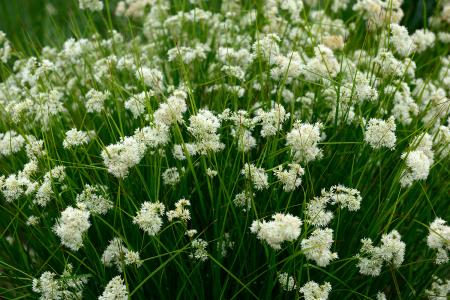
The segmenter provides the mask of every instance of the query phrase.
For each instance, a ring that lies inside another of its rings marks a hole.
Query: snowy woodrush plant
[[[449,254],[450,66],[450,1],[376,0],[192,0],[188,1],[124,0],[13,0],[0,13],[0,299],[360,299],[447,299],[449,290]]]

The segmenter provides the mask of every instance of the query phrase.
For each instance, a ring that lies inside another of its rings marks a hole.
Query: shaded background
[[[86,15],[77,10],[78,0],[0,0],[0,30],[5,32],[15,48],[29,54],[40,48],[44,45],[50,45],[54,46],[59,45],[65,40],[78,34],[82,35],[86,22]],[[417,29],[422,27],[435,8],[437,0],[405,0],[402,7],[404,11],[406,23],[401,23],[409,29],[410,33]],[[92,22],[101,25],[102,20],[95,13]],[[110,5],[113,9],[119,0],[109,0]],[[96,28],[105,28],[100,25]]]

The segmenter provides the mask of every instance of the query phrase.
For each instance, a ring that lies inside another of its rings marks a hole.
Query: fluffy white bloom
[[[438,264],[443,264],[448,262],[449,260],[448,252],[450,252],[450,226],[448,226],[444,220],[440,218],[436,218],[430,225],[427,240],[428,247],[432,249],[437,249],[437,256],[435,262]]]
[[[160,230],[162,226],[163,222],[161,216],[163,216],[165,209],[165,205],[159,202],[153,203],[145,201],[142,205],[140,210],[137,214],[133,219],[133,223],[138,225],[141,229],[148,233],[151,236],[155,236]]]
[[[400,235],[395,229],[388,234],[383,234],[381,240],[381,246],[375,247],[371,239],[370,238],[361,240],[362,246],[359,254],[357,255],[358,261],[357,267],[359,268],[360,273],[364,275],[377,276],[381,273],[381,269],[384,262],[389,263],[398,268],[403,263],[406,244],[400,240],[402,239]]]
[[[189,155],[191,157],[197,154],[197,145],[192,143],[186,143],[183,145],[178,145],[180,144],[174,145],[173,152],[172,152],[175,159],[180,160],[184,160],[186,159],[185,152],[186,151]]]
[[[174,48],[168,50],[168,60],[171,61],[177,61],[177,59],[181,59],[181,61],[185,64],[191,64],[194,60],[198,60],[200,61],[206,59],[206,56],[210,49],[206,44],[203,44],[197,43],[195,47],[196,48],[186,47],[183,46]]]
[[[411,37],[414,43],[417,52],[419,53],[424,51],[428,48],[433,47],[436,38],[434,33],[430,31],[422,29],[419,29],[415,31],[415,32]]]
[[[105,148],[101,153],[104,163],[110,173],[119,178],[123,178],[127,176],[129,172],[129,169],[135,166],[140,162],[144,155],[146,150],[145,144],[141,143],[133,137],[124,137],[119,143],[110,145]]]
[[[434,154],[432,150],[432,137],[428,134],[421,134],[414,139],[411,143],[412,146],[415,146],[415,150],[407,152],[402,153],[401,158],[405,161],[406,169],[401,173],[400,183],[402,187],[406,187],[411,186],[414,181],[421,180],[425,180],[428,176],[429,172],[434,161]]]
[[[429,300],[444,300],[448,299],[448,295],[450,294],[450,280],[443,280],[434,275],[433,276],[433,281],[430,289],[425,290],[425,294],[426,294]]]
[[[205,240],[198,238],[196,239],[195,239],[191,242],[191,246],[193,253],[190,254],[189,257],[203,262],[207,260],[208,258],[208,253],[206,249],[208,245],[208,244]]]
[[[302,221],[297,217],[293,216],[289,214],[285,214],[277,213],[272,216],[273,221],[258,220],[254,220],[250,228],[252,233],[257,234],[258,239],[265,241],[274,249],[277,250],[281,249],[281,244],[285,241],[294,241],[300,236],[301,230]]]
[[[73,268],[71,264],[68,264],[65,269],[62,275],[60,276],[52,272],[47,271],[41,274],[40,278],[34,278],[32,281],[32,291],[41,294],[40,300],[80,299],[82,298],[83,288],[87,281],[87,277],[83,275],[79,275],[72,274]]]
[[[180,179],[180,174],[177,168],[178,167],[171,167],[173,168],[166,169],[162,174],[163,183],[166,185],[170,185],[173,186],[180,182],[181,178]]]
[[[304,295],[304,299],[307,300],[324,300],[328,299],[328,296],[332,288],[330,283],[326,282],[324,284],[320,285],[314,281],[310,281],[301,287],[299,291]]]
[[[326,207],[329,202],[329,197],[314,197],[311,201],[307,203],[305,213],[306,221],[310,224],[317,227],[322,227],[326,226],[330,222],[333,217],[333,212],[326,210]]]
[[[279,282],[283,290],[288,291],[292,291],[298,288],[296,286],[294,277],[289,275],[289,274],[285,272],[279,274],[278,277]]]
[[[26,222],[27,226],[35,226],[39,224],[39,217],[32,215],[30,216],[29,216]]]
[[[86,9],[92,11],[99,11],[103,9],[103,2],[99,0],[79,0],[79,5],[80,9]]]
[[[189,200],[185,199],[181,199],[175,203],[175,209],[173,210],[168,211],[166,214],[168,218],[169,222],[170,222],[174,219],[179,219],[184,222],[186,222],[191,219],[190,211],[189,209],[190,205],[191,205]]]
[[[108,91],[99,91],[94,89],[90,89],[85,96],[86,100],[85,104],[87,112],[93,113],[94,112],[101,112],[104,108],[104,103],[110,96],[112,94]]]
[[[340,65],[335,56],[332,50],[324,45],[317,45],[314,49],[315,56],[308,61],[304,70],[303,70],[306,80],[311,81],[317,81],[323,79],[327,79],[335,77],[338,73],[340,69]]]
[[[264,169],[256,167],[254,164],[250,164],[246,163],[241,171],[241,174],[245,176],[246,179],[250,180],[253,184],[254,188],[257,190],[263,190],[269,188],[268,177]]]
[[[147,100],[147,95],[146,91],[141,93],[137,94],[131,96],[124,104],[126,109],[130,111],[135,119],[137,118],[145,112]]]
[[[104,251],[101,258],[102,263],[106,266],[111,266],[114,264],[121,273],[125,265],[135,264],[138,268],[142,263],[139,257],[139,253],[134,251],[128,250],[123,244],[122,239],[115,237],[117,238],[112,239],[107,247]]]
[[[210,168],[207,168],[206,173],[208,177],[212,178],[216,176],[217,176],[218,172],[217,171]]]
[[[99,296],[98,300],[128,300],[128,292],[123,280],[120,276],[116,276],[110,280],[101,296]]]
[[[306,123],[302,123],[298,121],[294,124],[293,129],[287,134],[286,139],[287,140],[286,144],[290,147],[292,155],[295,161],[302,162],[309,162],[318,159],[322,158],[322,150],[318,148],[318,143],[321,139],[321,135],[320,130],[322,126],[320,123],[312,124]]]
[[[24,195],[29,195],[37,189],[37,183],[31,181],[26,175],[25,177],[20,171],[19,174],[12,174],[5,178],[4,176],[0,176],[0,190],[5,198],[6,201],[9,202],[15,201]]]
[[[192,115],[189,119],[190,124],[187,129],[194,137],[196,140],[196,147],[197,151],[201,154],[206,154],[210,151],[215,152],[221,151],[225,146],[224,144],[220,142],[220,137],[217,131],[220,127],[220,119],[215,116],[212,112],[206,109],[200,109],[197,115]]]
[[[331,187],[329,192],[322,191],[322,197],[328,197],[332,205],[337,204],[341,208],[346,208],[350,211],[356,211],[360,209],[360,205],[362,200],[360,193],[357,189],[349,188],[342,185],[337,185]]]
[[[19,152],[23,147],[25,143],[25,139],[20,135],[19,135],[14,131],[8,131],[4,133],[0,133],[0,158],[2,156],[1,155],[6,156]]]
[[[337,253],[330,252],[331,246],[333,242],[333,235],[332,237],[333,230],[329,228],[323,229],[315,229],[309,238],[302,240],[301,244],[302,250],[305,255],[307,259],[314,260],[318,266],[324,267],[328,265],[330,262],[338,257]]]
[[[387,299],[384,293],[382,292],[378,292],[376,298],[376,300],[387,300]]]
[[[255,122],[261,122],[262,127],[261,132],[261,137],[266,137],[275,135],[281,128],[282,124],[288,119],[290,114],[286,112],[284,107],[280,104],[275,103],[270,111],[266,112],[261,109],[257,110],[256,113]]]
[[[140,68],[135,72],[135,77],[138,79],[143,81],[150,89],[156,93],[160,93],[164,91],[164,78],[163,74],[160,70],[147,67],[144,66]]]
[[[72,128],[72,129],[66,132],[66,136],[63,142],[63,147],[67,149],[68,148],[70,148],[78,146],[89,143],[89,142],[91,138],[94,134],[95,133],[91,132],[80,131],[75,128]]]
[[[186,99],[188,94],[182,89],[176,89],[172,94],[165,103],[161,103],[158,108],[154,113],[154,119],[156,123],[161,123],[169,126],[175,123],[183,123],[183,113],[185,113],[187,109]]]
[[[271,33],[266,35],[265,35],[256,40],[254,44],[252,46],[252,50],[263,58],[269,61],[269,62],[274,60],[279,54],[280,50],[278,44],[280,42],[280,38],[277,34]]]
[[[169,128],[167,125],[160,123],[156,123],[156,124],[149,126],[144,127],[136,130],[133,136],[138,142],[145,145],[151,149],[153,149],[164,146],[168,144],[170,140],[170,133]]]
[[[395,131],[396,128],[394,116],[391,116],[387,121],[373,118],[369,120],[366,129],[364,136],[364,139],[372,148],[377,149],[384,147],[386,147],[392,150],[394,149],[396,140]]]
[[[113,203],[109,198],[106,192],[108,187],[101,185],[93,185],[85,184],[84,189],[81,193],[76,196],[77,205],[81,205],[85,207],[90,213],[94,214],[98,214],[102,215],[107,213],[107,211],[113,208]]]
[[[301,178],[300,178],[304,173],[304,169],[298,164],[294,163],[287,165],[289,166],[289,170],[283,170],[283,169],[281,165],[277,167],[274,171],[274,174],[283,185],[283,190],[286,192],[291,192],[295,190],[301,183]]]
[[[407,30],[406,27],[394,23],[390,25],[391,34],[392,34],[391,38],[391,42],[395,49],[397,53],[403,57],[409,56],[415,49],[415,45],[413,41],[409,35]]]
[[[59,236],[63,245],[66,246],[72,250],[75,251],[82,247],[83,241],[83,236],[87,231],[91,225],[89,221],[89,217],[90,215],[89,211],[71,207],[69,206],[62,212],[61,216],[57,221],[54,227],[53,226],[53,231]]]
[[[250,210],[252,206],[252,199],[254,199],[255,195],[254,193],[250,194],[251,193],[245,191],[237,194],[236,195],[233,201],[234,205],[241,208],[245,212],[248,210]]]

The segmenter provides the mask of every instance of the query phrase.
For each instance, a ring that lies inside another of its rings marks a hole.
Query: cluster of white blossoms
[[[372,148],[377,149],[384,147],[388,148],[392,150],[394,149],[396,141],[395,128],[396,130],[395,120],[392,115],[387,121],[378,119],[370,119],[367,124],[366,130],[364,134],[364,139]]]
[[[173,186],[180,182],[181,177],[177,167],[171,167],[173,168],[169,168],[164,171],[161,176],[164,184]]]
[[[25,144],[25,139],[15,131],[11,130],[4,133],[0,133],[0,155],[7,156],[18,152],[22,149]]]
[[[363,244],[360,250],[360,253],[355,256],[358,258],[357,268],[358,267],[361,274],[365,275],[376,276],[380,275],[383,264],[386,263],[390,264],[394,267],[398,268],[403,263],[406,245],[403,241],[402,243],[400,234],[395,229],[388,234],[383,234],[381,240],[381,245],[377,247],[373,246],[373,241],[369,238],[365,238],[361,240],[362,244]]]
[[[447,300],[450,293],[450,281],[449,279],[445,280],[443,280],[434,275],[433,275],[432,279],[433,279],[430,289],[425,290],[425,294],[428,298],[430,300]]]
[[[86,94],[85,96],[86,100],[85,105],[87,112],[91,113],[95,112],[99,113],[104,109],[105,105],[105,101],[110,97],[111,93],[108,91],[99,91],[94,89],[90,89]]]
[[[191,219],[191,214],[189,208],[191,205],[190,201],[186,199],[181,199],[175,203],[175,209],[173,210],[167,211],[167,213],[166,214],[169,222],[173,221],[174,219],[178,219],[183,222],[185,222],[185,223]]]
[[[302,293],[304,297],[305,300],[324,300],[328,299],[329,293],[331,292],[332,288],[330,283],[326,282],[321,285],[313,281],[309,281],[299,289],[300,293]]]
[[[254,199],[255,195],[255,193],[251,193],[247,191],[243,191],[243,192],[236,194],[233,200],[234,205],[240,208],[245,212],[251,209],[252,205],[252,199]]]
[[[6,37],[6,34],[2,31],[0,31],[0,61],[4,62],[2,63],[7,63],[11,55],[11,49],[12,51],[11,45],[9,41]]]
[[[128,265],[135,264],[138,268],[142,264],[138,252],[127,249],[124,245],[121,239],[116,237],[110,241],[108,246],[104,251],[101,258],[102,263],[106,266],[111,266],[114,264],[117,268],[119,272],[123,272],[124,265]]]
[[[253,221],[250,228],[251,232],[257,235],[258,239],[262,240],[268,243],[273,249],[277,250],[281,250],[281,244],[286,241],[293,241],[297,239],[300,235],[302,222],[299,218],[292,215],[288,214],[277,213],[272,216],[273,221],[257,220]]]
[[[305,254],[306,258],[310,260],[314,260],[318,266],[324,267],[328,265],[331,261],[338,258],[337,254],[330,251],[333,241],[333,230],[329,228],[322,229],[318,228],[311,233],[310,237],[301,241],[302,252]]]
[[[109,198],[107,194],[107,186],[101,185],[93,185],[85,184],[83,191],[79,194],[76,197],[77,206],[82,206],[86,208],[91,214],[97,214],[102,215],[106,214],[109,210],[113,208],[113,203]]]
[[[288,291],[292,291],[296,289],[298,289],[297,288],[294,277],[289,275],[289,274],[285,272],[279,274],[278,277],[279,282],[283,290]]]
[[[440,218],[436,218],[430,225],[427,240],[428,247],[437,250],[437,255],[435,261],[436,264],[444,264],[449,262],[449,257],[448,252],[450,252],[450,226],[446,225],[446,222]]]
[[[208,242],[200,238],[197,238],[191,241],[191,248],[192,252],[189,256],[190,258],[198,260],[203,262],[207,260],[208,258],[208,253],[206,249],[208,245]]]
[[[262,109],[258,109],[255,114],[254,123],[260,122],[262,127],[261,130],[261,137],[267,137],[272,136],[282,129],[281,127],[285,121],[289,118],[290,114],[286,112],[285,108],[280,104],[274,102],[272,110],[266,112]]]
[[[141,229],[148,233],[151,236],[155,236],[160,230],[162,226],[163,222],[162,217],[165,211],[165,205],[159,202],[153,203],[147,201],[142,203],[141,209],[133,219],[133,223],[138,225]]]
[[[90,215],[89,211],[83,209],[75,208],[69,206],[61,213],[61,217],[57,221],[53,228],[53,230],[58,236],[61,240],[62,244],[67,247],[74,251],[76,251],[83,246],[83,237],[91,225],[89,219]]]
[[[207,109],[200,109],[197,115],[192,115],[189,119],[189,125],[187,129],[193,136],[195,139],[195,145],[196,149],[199,154],[206,154],[211,151],[212,152],[217,152],[222,150],[226,146],[220,141],[220,137],[217,132],[220,127],[220,119]]]
[[[268,176],[266,172],[263,168],[259,168],[254,165],[255,164],[250,164],[246,163],[241,171],[241,174],[245,176],[246,179],[250,180],[256,190],[263,190],[268,188],[269,186],[268,180]]]
[[[412,185],[414,181],[423,180],[427,178],[432,165],[434,162],[434,153],[432,149],[432,138],[427,132],[416,137],[410,144],[415,149],[408,152],[404,152],[400,157],[405,161],[406,169],[401,173],[400,183],[402,187],[407,187]]]
[[[307,203],[305,214],[307,222],[314,226],[319,227],[327,226],[333,217],[333,212],[326,209],[328,204],[337,205],[341,208],[345,208],[351,211],[356,211],[360,209],[362,198],[359,191],[355,189],[346,187],[342,185],[331,186],[329,190],[322,189],[320,197],[314,197],[311,201]]]
[[[299,162],[303,162],[307,163],[314,160],[322,158],[322,150],[318,148],[318,144],[321,139],[321,134],[320,129],[322,128],[322,124],[318,123],[314,124],[304,123],[297,121],[294,125],[292,130],[287,134],[286,139],[287,140],[286,144],[290,149],[294,160]]]
[[[119,143],[110,145],[105,148],[101,153],[104,163],[107,167],[109,172],[115,176],[121,178],[125,177],[129,174],[129,169],[135,166],[140,162],[143,157],[145,153],[146,149],[145,145],[133,137],[124,137]]]
[[[296,188],[300,186],[301,182],[301,177],[304,173],[304,169],[298,164],[296,163],[288,164],[289,168],[288,170],[284,170],[282,166],[278,166],[278,168],[274,170],[274,174],[283,185],[283,190],[286,192],[291,192],[295,190]]]
[[[66,132],[66,136],[63,142],[63,147],[66,148],[71,148],[89,143],[89,142],[94,135],[95,137],[95,132],[93,131],[86,132],[84,131],[80,131],[75,128],[72,128],[72,129]]]
[[[78,0],[80,9],[84,9],[92,11],[99,11],[103,9],[103,2],[100,0]]]
[[[98,299],[101,300],[125,300],[129,299],[128,296],[128,292],[126,286],[123,281],[123,280],[120,275],[116,276],[109,281],[105,288],[104,292],[100,295]]]
[[[67,264],[63,272],[60,276],[52,272],[47,271],[41,274],[41,277],[32,279],[32,288],[33,292],[40,293],[40,300],[49,300],[72,299],[81,299],[84,286],[87,282],[87,276],[73,274],[73,267],[71,264]]]

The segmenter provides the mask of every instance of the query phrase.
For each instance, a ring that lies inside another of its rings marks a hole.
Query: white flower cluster
[[[33,292],[41,294],[40,299],[43,300],[77,299],[82,299],[83,288],[87,281],[87,277],[83,275],[79,276],[72,273],[73,269],[72,265],[68,264],[65,269],[62,275],[60,276],[52,272],[47,271],[41,274],[40,278],[34,278],[32,281],[32,288]]]
[[[338,258],[337,253],[330,252],[331,246],[333,242],[333,230],[329,228],[322,229],[320,228],[315,230],[311,233],[310,237],[301,241],[302,252],[305,254],[306,258],[310,260],[314,260],[318,266],[324,267],[328,265],[333,260]]]
[[[250,210],[252,206],[252,199],[254,199],[255,195],[255,193],[251,193],[246,191],[243,191],[243,192],[236,194],[234,199],[233,200],[234,205],[240,208],[245,212]]]
[[[293,163],[288,165],[289,166],[289,170],[284,170],[282,166],[281,165],[277,167],[274,171],[274,174],[283,185],[283,190],[286,192],[290,192],[294,191],[297,187],[299,187],[301,183],[301,179],[300,177],[304,174],[304,170],[300,165],[296,163]]]
[[[211,151],[212,152],[217,152],[223,150],[225,146],[221,141],[220,143],[220,137],[217,131],[220,127],[220,120],[212,112],[207,109],[200,109],[197,115],[192,115],[189,119],[190,124],[187,129],[194,137],[196,141],[195,146],[198,153],[202,154],[206,154]]]
[[[12,202],[18,199],[24,195],[27,196],[31,194],[36,191],[38,184],[31,179],[31,177],[37,170],[37,163],[34,161],[30,161],[25,165],[23,170],[18,172],[17,174],[12,174],[7,177],[3,176],[5,175],[0,176],[0,191],[3,195],[7,203],[8,202]]]
[[[148,100],[148,96],[152,95],[151,94],[147,96],[148,93],[144,92],[141,93],[133,95],[126,101],[124,105],[126,109],[130,111],[135,119],[142,115],[145,111]]]
[[[79,0],[79,5],[80,9],[86,9],[92,11],[99,11],[103,9],[103,2],[100,0]]]
[[[116,276],[110,280],[101,296],[99,296],[98,300],[128,300],[128,292],[123,280],[120,276]]]
[[[89,221],[89,217],[90,215],[89,211],[71,207],[69,206],[62,212],[61,216],[57,221],[52,230],[58,235],[61,240],[62,244],[67,247],[74,251],[76,251],[83,246],[83,237],[91,225]]]
[[[72,129],[66,132],[66,136],[63,142],[63,147],[67,149],[82,145],[89,143],[89,142],[94,135],[95,137],[95,132],[93,131],[86,132],[84,131],[80,131],[75,128],[72,128]]]
[[[191,241],[191,248],[193,252],[189,256],[190,258],[198,260],[203,262],[207,260],[208,258],[208,253],[206,249],[208,245],[208,244],[205,240],[198,238],[195,239]]]
[[[99,113],[104,109],[106,98],[107,100],[110,96],[112,94],[108,91],[99,91],[94,89],[90,89],[85,96],[86,100],[85,106],[87,111],[87,112],[91,113],[95,112]]]
[[[106,266],[111,266],[114,264],[121,273],[125,265],[129,265],[134,264],[138,267],[142,264],[138,252],[127,249],[123,244],[122,240],[116,237],[110,241],[108,246],[104,251],[101,258],[102,263]]]
[[[166,213],[169,222],[170,222],[175,219],[179,219],[184,222],[190,221],[191,217],[191,216],[189,208],[191,204],[189,200],[185,199],[181,199],[175,203],[175,209],[171,210]]]
[[[321,285],[313,281],[309,281],[298,290],[304,295],[304,299],[307,300],[327,300],[330,292],[332,288],[330,283],[326,282]]]
[[[396,141],[395,128],[396,130],[395,120],[392,115],[387,121],[373,118],[369,120],[364,135],[364,140],[374,149],[379,149],[385,147],[393,150],[395,146]]]
[[[159,202],[153,203],[145,201],[147,202],[142,203],[141,209],[133,219],[133,223],[138,225],[141,229],[148,233],[151,236],[155,236],[160,230],[162,226],[163,222],[162,217],[164,214],[165,208],[164,204]]]
[[[25,144],[25,140],[22,136],[17,134],[17,132],[11,130],[4,133],[0,133],[0,155],[7,156],[18,152],[22,149]]]
[[[11,55],[11,45],[8,39],[6,38],[6,34],[2,31],[0,31],[0,61],[4,63],[7,63]]]
[[[383,234],[381,240],[381,246],[377,247],[373,246],[373,241],[369,238],[361,239],[362,245],[360,252],[356,257],[358,258],[358,262],[357,266],[362,275],[379,276],[383,265],[386,262],[397,268],[403,263],[406,245],[401,240],[400,234],[395,229],[388,234]]]
[[[102,215],[106,214],[109,210],[113,208],[113,203],[109,198],[107,194],[107,187],[102,185],[93,185],[85,184],[84,189],[81,193],[76,196],[77,206],[82,206],[86,208],[90,213]]]
[[[314,124],[304,123],[297,121],[294,125],[293,129],[287,134],[286,138],[287,142],[286,145],[290,147],[292,156],[295,161],[307,163],[314,160],[322,158],[322,150],[318,148],[318,143],[321,139],[321,135],[320,130],[322,128],[322,124],[318,123]]]
[[[173,61],[177,62],[180,58],[184,64],[191,64],[195,60],[200,61],[206,59],[206,55],[210,50],[209,45],[197,43],[194,48],[188,47],[183,46],[174,48],[168,50],[167,55],[168,53],[168,59],[171,63]]]
[[[261,137],[267,137],[275,135],[279,131],[280,131],[282,126],[285,121],[289,118],[290,114],[286,112],[285,108],[280,104],[274,103],[272,109],[267,112],[261,109],[256,110],[256,115],[254,121],[255,123],[260,122],[262,126],[261,133]]]
[[[257,220],[253,221],[250,228],[251,232],[257,235],[258,239],[265,241],[275,250],[281,250],[281,244],[286,241],[294,241],[300,236],[301,230],[302,221],[297,217],[287,214],[277,213],[272,216],[273,221]]]
[[[43,207],[47,205],[53,197],[54,193],[52,186],[56,183],[60,183],[65,179],[66,175],[64,166],[56,166],[44,175],[44,179],[40,187],[38,188],[33,202]]]
[[[177,167],[173,167],[165,170],[162,174],[163,184],[173,186],[180,182],[181,177]]]
[[[434,161],[434,154],[432,148],[432,138],[429,134],[425,133],[418,136],[411,142],[411,146],[415,147],[413,151],[405,152],[400,157],[405,161],[406,169],[401,173],[400,183],[402,187],[407,187],[412,185],[414,181],[421,180],[425,180],[428,176],[429,172]]]
[[[288,291],[292,291],[298,288],[296,286],[294,277],[289,275],[288,273],[284,272],[285,273],[280,273],[278,276],[278,280],[283,290]]]
[[[381,27],[385,24],[398,24],[404,15],[401,6],[404,0],[358,0],[353,6],[353,10],[362,14],[364,18],[368,21],[368,28],[377,28]]]
[[[266,172],[263,168],[259,168],[254,165],[255,164],[250,164],[246,163],[241,171],[241,174],[245,176],[245,178],[251,181],[253,185],[253,187],[257,190],[263,190],[269,188],[268,177],[266,173]]]
[[[307,222],[316,227],[323,227],[329,224],[329,223],[333,217],[333,212],[326,210],[326,204],[337,205],[341,208],[345,208],[351,211],[355,211],[359,210],[362,199],[358,190],[339,185],[331,187],[329,191],[322,189],[320,197],[314,197],[307,205],[305,212]]]
[[[109,172],[115,176],[115,177],[122,178],[127,176],[129,172],[129,169],[135,166],[140,162],[144,155],[146,150],[145,144],[139,142],[136,138],[132,137],[124,137],[119,143],[110,145],[105,148],[101,153],[104,163],[107,167]]]
[[[426,294],[429,300],[447,300],[450,293],[450,280],[443,280],[434,275],[433,276],[433,281],[430,289],[425,290],[425,294]]]
[[[444,264],[449,262],[448,252],[450,252],[450,226],[448,226],[444,220],[440,218],[436,218],[430,225],[427,240],[428,247],[432,249],[437,249],[437,255],[435,260],[436,264]]]

